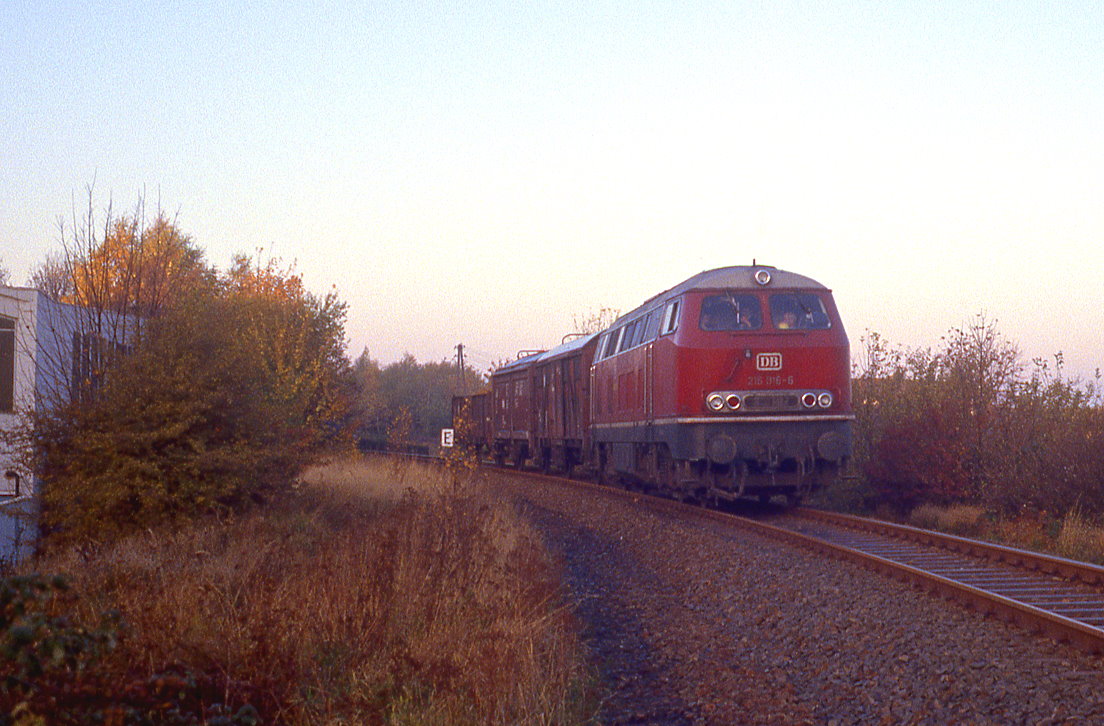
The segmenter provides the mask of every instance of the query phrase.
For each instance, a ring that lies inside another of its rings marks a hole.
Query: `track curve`
[[[1045,634],[1095,654],[1104,654],[1104,567],[1048,555],[888,522],[806,508],[753,516],[692,505],[645,493],[582,480],[515,469],[498,469],[517,476],[569,486],[607,496],[630,499],[649,508],[718,520],[856,563],[894,577]]]
[[[571,479],[515,470],[516,475],[556,482],[610,496],[630,498],[646,506],[723,521],[859,564],[1013,622],[1097,654],[1104,654],[1104,567],[923,529],[803,507],[780,514],[748,515],[691,505],[644,493]]]
[[[771,525],[840,555],[906,579],[931,590],[1024,625],[1096,653],[1104,653],[1104,567],[902,525],[808,509],[801,509],[771,519]]]

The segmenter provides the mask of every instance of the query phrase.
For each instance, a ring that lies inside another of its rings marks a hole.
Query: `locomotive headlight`
[[[765,269],[758,269],[754,274],[754,279],[759,285],[764,286],[770,283],[771,279],[771,275],[769,271]]]
[[[725,398],[725,402],[730,410],[738,410],[741,405],[741,401],[740,397],[736,394],[730,394]]]
[[[813,408],[817,403],[817,396],[812,392],[805,392],[801,397],[801,401],[802,405],[806,408]]]
[[[817,398],[817,402],[821,408],[828,408],[832,405],[833,399],[831,393],[827,392],[821,392]]]
[[[706,399],[707,406],[712,410],[716,412],[722,411],[726,405],[724,399],[720,394],[712,393]]]

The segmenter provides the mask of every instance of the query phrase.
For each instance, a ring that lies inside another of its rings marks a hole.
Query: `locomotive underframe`
[[[765,417],[734,419],[699,418],[674,420],[649,424],[605,424],[594,427],[596,466],[600,473],[626,475],[674,492],[707,493],[722,497],[787,495],[800,496],[836,477],[850,455],[852,446],[850,417]]]

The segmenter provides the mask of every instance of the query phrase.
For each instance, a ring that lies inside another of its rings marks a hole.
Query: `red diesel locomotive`
[[[793,501],[838,475],[851,455],[850,347],[830,290],[808,277],[762,265],[721,268],[703,272],[650,299],[600,333],[578,338],[551,350],[525,356],[492,372],[490,392],[454,400],[454,416],[463,442],[479,446],[499,463],[532,464],[569,472],[579,464],[591,469],[602,479],[624,476],[682,498],[726,498],[783,495]]]

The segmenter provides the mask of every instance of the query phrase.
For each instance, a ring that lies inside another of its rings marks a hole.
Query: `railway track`
[[[917,584],[922,587],[1096,653],[1104,653],[1104,567],[907,526],[809,509],[801,509],[763,521],[755,521],[755,527],[772,535],[840,556]]]
[[[1104,567],[888,522],[804,508],[779,513],[751,516],[694,506],[638,492],[532,472],[509,470],[512,475],[584,489],[605,496],[631,499],[652,509],[672,511],[720,521],[847,560],[906,581],[930,591],[964,603],[984,613],[989,613],[1094,653],[1104,653]]]
[[[847,560],[906,581],[925,589],[1071,644],[1092,653],[1104,653],[1104,567],[877,520],[803,508],[779,514],[749,516],[693,506],[658,497],[577,480],[551,477],[563,484],[611,496],[629,498],[654,509],[675,510],[747,528],[766,535]],[[547,481],[550,477],[524,472],[514,473]]]

